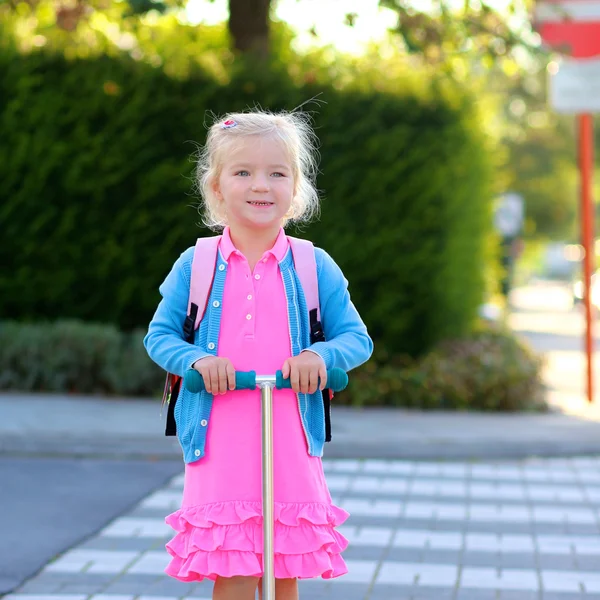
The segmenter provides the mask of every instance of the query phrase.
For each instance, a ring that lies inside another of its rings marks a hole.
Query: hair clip
[[[223,129],[231,128],[237,126],[237,122],[235,120],[231,119],[224,121],[221,126],[222,130]]]

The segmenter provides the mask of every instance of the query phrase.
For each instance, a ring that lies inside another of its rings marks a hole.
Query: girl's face
[[[225,210],[227,223],[232,228],[239,226],[251,229],[280,228],[285,216],[289,211],[294,193],[294,182],[292,166],[282,145],[278,140],[259,136],[251,136],[238,148],[227,155],[221,166],[220,176],[213,184],[213,191]]]

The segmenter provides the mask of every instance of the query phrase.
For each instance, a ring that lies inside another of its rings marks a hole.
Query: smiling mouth
[[[249,204],[256,206],[269,206],[273,205],[273,202],[255,201],[248,201]]]

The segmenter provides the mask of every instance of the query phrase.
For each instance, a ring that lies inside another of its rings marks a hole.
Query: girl
[[[326,369],[338,367],[347,371],[366,361],[372,353],[372,341],[349,296],[346,281],[337,264],[322,250],[316,249],[320,309],[326,341],[310,344],[309,316],[283,225],[307,219],[318,210],[313,132],[301,114],[254,112],[231,114],[211,127],[196,172],[205,207],[205,225],[222,230],[213,286],[194,344],[184,342],[183,325],[187,312],[193,247],[182,253],[160,288],[162,298],[143,342],[151,358],[168,372],[181,375],[191,366],[202,374],[207,391],[195,395],[183,389],[175,407],[178,435],[186,463],[182,508],[165,519],[178,532],[166,547],[172,558],[165,572],[180,581],[215,580],[213,600],[253,600],[262,572],[261,439],[260,390],[235,390],[235,370],[271,374],[281,368],[293,389],[274,391],[273,428],[275,521],[274,532],[276,595],[278,600],[298,599],[297,578],[337,577],[348,572],[341,555],[348,542],[335,528],[346,520],[348,513],[332,504],[321,464],[325,436],[322,391],[326,384]]]

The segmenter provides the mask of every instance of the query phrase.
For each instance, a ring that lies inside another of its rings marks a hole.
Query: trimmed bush
[[[547,411],[544,386],[541,377],[542,359],[522,340],[509,331],[501,331],[485,328],[462,339],[444,341],[417,361],[406,356],[393,358],[381,364],[374,361],[360,368],[351,376],[349,387],[335,402],[357,406],[398,406],[422,409],[478,410],[485,411]]]
[[[322,170],[318,183],[324,194],[321,220],[303,229],[303,234],[327,250],[344,270],[355,302],[376,342],[391,354],[420,355],[441,339],[461,336],[470,329],[485,290],[486,240],[491,228],[491,159],[469,91],[447,87],[423,75],[399,77],[395,93],[370,91],[363,80],[362,90],[319,83],[301,85],[278,70],[231,67],[230,80],[221,83],[195,67],[186,78],[170,78],[160,69],[122,57],[70,61],[42,53],[20,56],[5,51],[0,57],[0,125],[4,136],[0,151],[0,219],[3,235],[0,258],[9,267],[0,274],[0,315],[21,321],[67,318],[108,323],[126,331],[147,325],[159,300],[158,287],[179,254],[207,232],[198,228],[197,200],[190,195],[193,143],[204,141],[207,110],[220,114],[258,104],[272,110],[291,109],[317,94],[326,102],[315,115],[315,125],[321,140]]]
[[[145,333],[142,329],[123,334],[112,326],[84,323],[73,320],[64,320],[51,323],[35,324],[22,324],[14,322],[0,322],[0,389],[48,392],[113,394],[124,395],[156,395],[162,391],[161,385],[164,380],[164,372],[149,359],[142,342]]]

